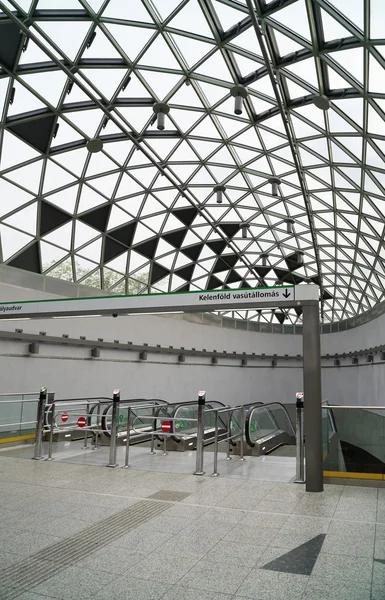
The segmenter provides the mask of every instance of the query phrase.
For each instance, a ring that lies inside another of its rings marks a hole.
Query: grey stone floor
[[[282,600],[302,599],[311,600],[343,599],[356,600],[385,600],[385,489],[328,485],[322,494],[307,494],[302,486],[290,483],[223,474],[217,478],[136,468],[127,470],[56,461],[52,462],[26,460],[0,453],[0,596],[2,600],[92,599],[99,600],[223,600],[227,599]],[[148,498],[161,490],[180,493],[179,501]],[[111,541],[106,534],[111,526],[123,522],[122,531]],[[145,514],[136,526],[130,510]]]

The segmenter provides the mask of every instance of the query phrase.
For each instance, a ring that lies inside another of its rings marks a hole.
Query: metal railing
[[[5,434],[12,437],[22,436],[26,432],[34,432],[36,427],[36,408],[40,395],[36,392],[20,392],[18,393],[0,393],[0,439],[4,439]]]

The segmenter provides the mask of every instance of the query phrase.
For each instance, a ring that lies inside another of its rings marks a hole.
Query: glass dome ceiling
[[[0,221],[1,263],[122,293],[212,289],[313,282],[321,285],[324,321],[338,321],[366,311],[384,298],[385,282],[384,218],[385,170],[385,13],[383,0],[0,0]],[[233,316],[264,321],[295,322],[301,317],[295,312],[247,312]],[[157,111],[167,112],[163,131],[157,128]],[[241,93],[242,114],[234,114],[235,94]],[[279,178],[277,195],[273,195],[271,178]]]

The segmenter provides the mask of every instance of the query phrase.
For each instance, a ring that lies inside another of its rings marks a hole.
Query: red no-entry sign
[[[78,426],[78,427],[82,428],[86,426],[86,418],[82,416],[80,417],[79,417],[77,422]]]
[[[67,422],[69,417],[68,414],[69,413],[64,412],[61,416],[62,423],[63,422]]]
[[[169,421],[163,421],[161,425],[161,428],[163,432],[168,433],[171,431],[171,422]]]

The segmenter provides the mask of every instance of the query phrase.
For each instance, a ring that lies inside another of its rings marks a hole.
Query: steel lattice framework
[[[282,283],[316,283],[321,285],[324,321],[338,321],[364,312],[384,299],[385,283],[384,219],[385,209],[385,12],[382,0],[0,0],[0,261],[19,268],[122,293],[253,287]],[[264,321],[295,322],[302,317],[298,311],[247,311],[233,316]],[[234,114],[234,85],[245,89],[242,114]],[[164,130],[156,129],[157,106],[168,106]],[[102,140],[102,151],[90,152],[89,141]],[[271,178],[279,178],[278,195],[272,195]],[[222,202],[217,203],[216,185],[221,188]],[[315,107],[319,98],[325,111]]]

